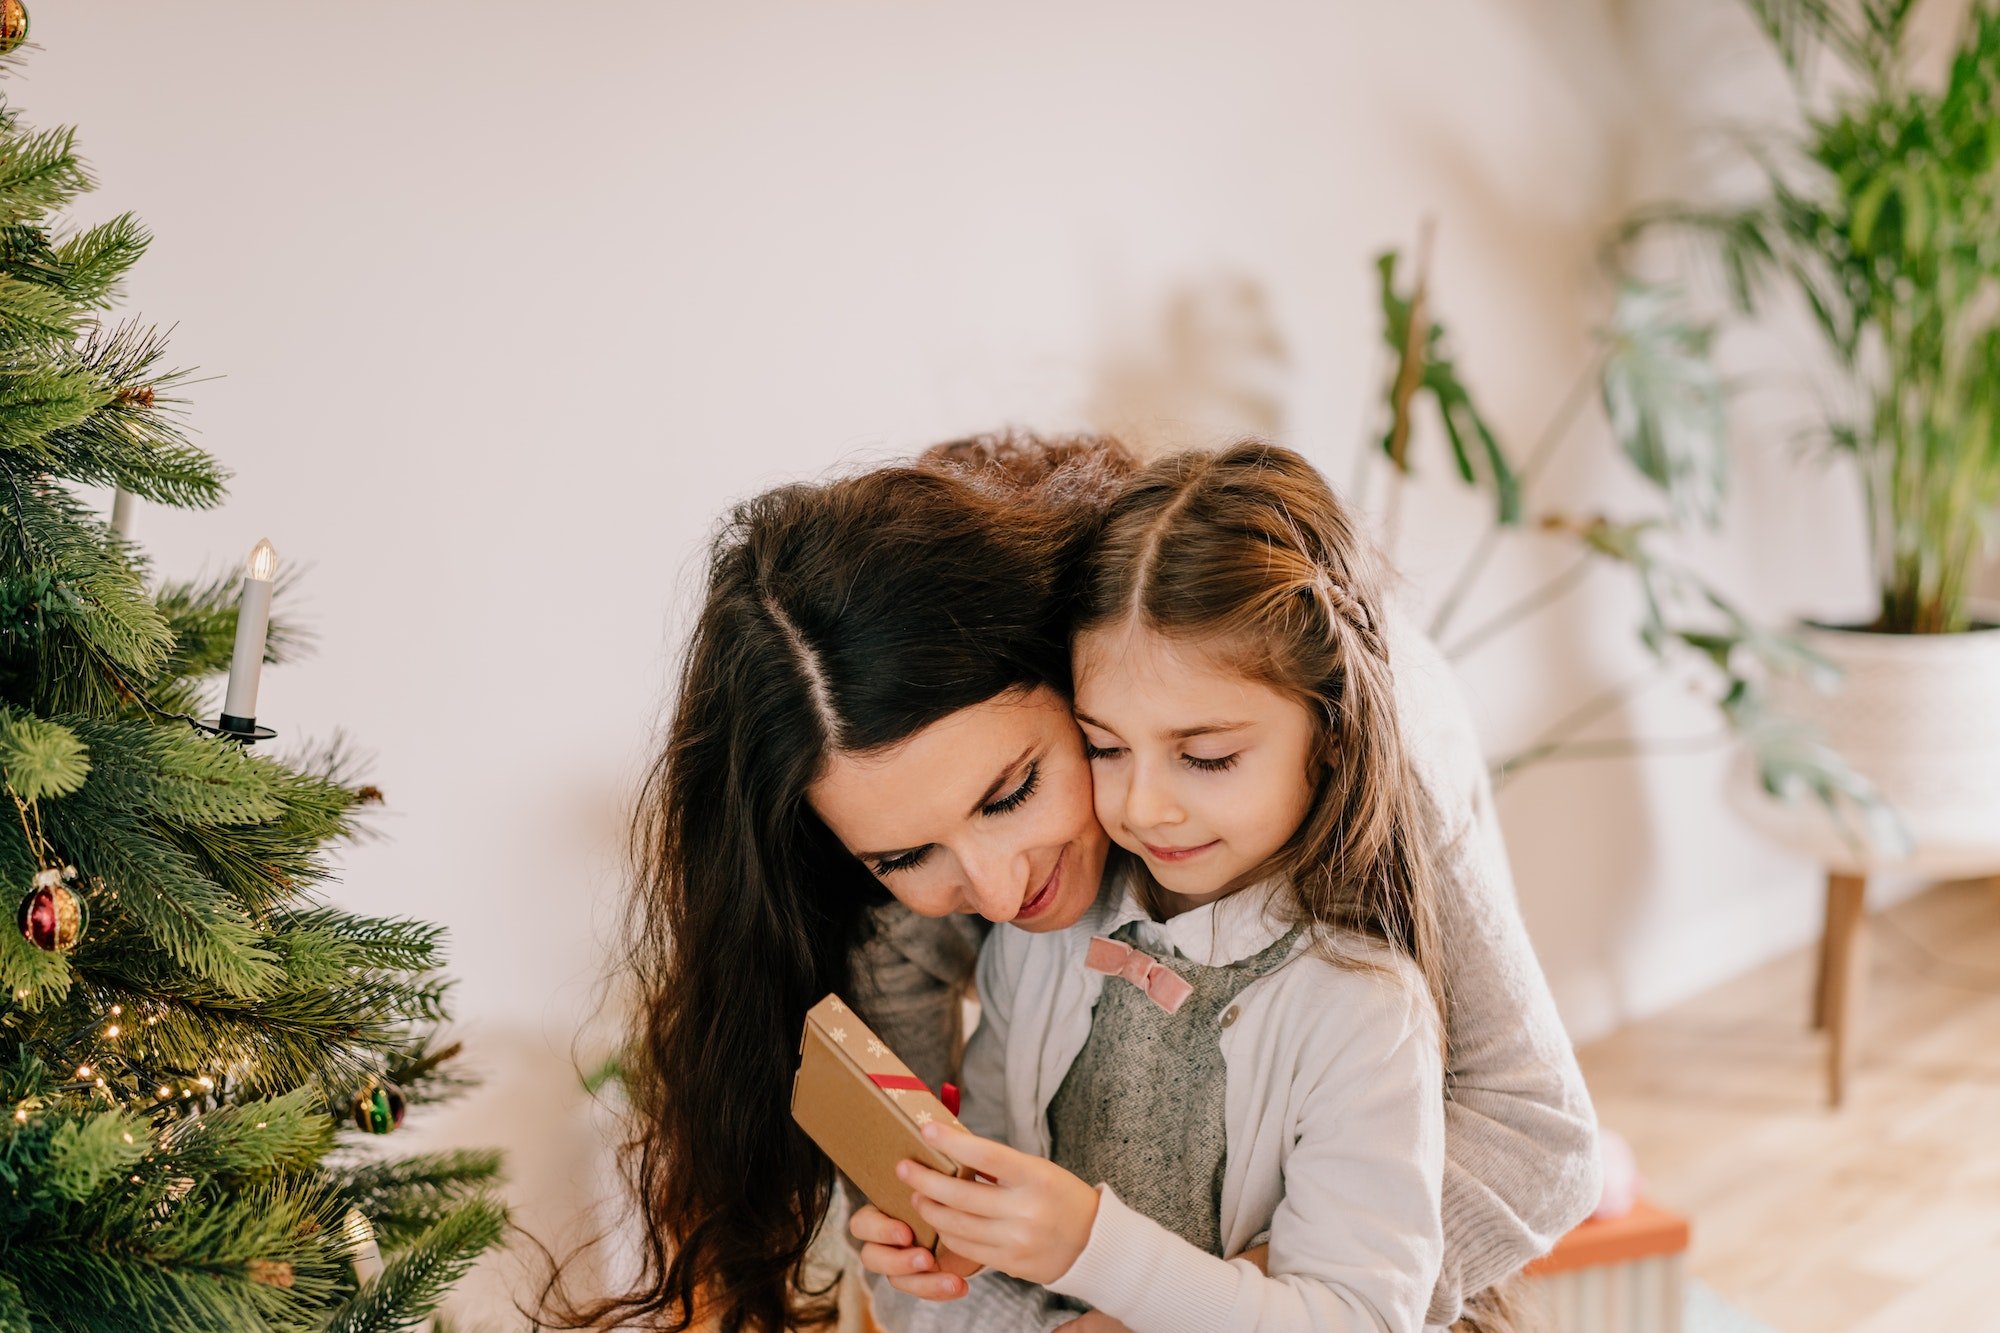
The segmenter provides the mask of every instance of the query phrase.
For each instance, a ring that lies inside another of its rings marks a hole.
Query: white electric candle
[[[344,1220],[345,1237],[350,1247],[350,1256],[358,1281],[366,1284],[382,1273],[384,1264],[375,1234],[367,1217],[357,1209],[350,1208]]]
[[[131,493],[120,487],[115,490],[109,524],[113,533],[120,538],[130,538],[133,497]]]
[[[254,720],[267,637],[273,585],[277,563],[276,552],[269,539],[260,541],[250,554],[246,566],[232,659],[223,713],[225,719]]]

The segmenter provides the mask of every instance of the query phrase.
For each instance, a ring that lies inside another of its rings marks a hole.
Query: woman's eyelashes
[[[892,858],[882,860],[869,867],[878,876],[885,877],[898,871],[914,868],[928,856],[931,847],[925,846]]]
[[[1039,760],[1030,765],[1023,779],[1011,793],[981,807],[981,814],[987,816],[1001,815],[1018,808],[1030,798],[1038,788],[1040,779]],[[927,858],[931,850],[930,844],[894,857],[876,861],[868,867],[878,876],[885,877],[896,872],[914,868]]]
[[[1030,765],[1023,779],[1013,792],[981,808],[981,814],[989,816],[1003,814],[1017,808],[1033,795],[1039,784],[1040,774],[1039,759]]]

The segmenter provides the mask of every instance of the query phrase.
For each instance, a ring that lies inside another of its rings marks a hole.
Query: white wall
[[[391,837],[347,854],[343,903],[448,923],[464,1026],[489,1090],[410,1136],[508,1145],[524,1222],[551,1236],[593,1188],[592,1120],[574,1088],[570,1049],[613,945],[621,809],[648,750],[705,531],[726,503],[770,483],[998,424],[1122,426],[1156,442],[1261,427],[1310,452],[1342,484],[1377,417],[1371,256],[1437,214],[1436,297],[1493,419],[1524,448],[1570,383],[1607,296],[1590,260],[1598,235],[1643,191],[1704,175],[1692,124],[1770,103],[1776,81],[1740,22],[1716,4],[1450,0],[1384,5],[1106,3],[493,3],[171,6],[101,2],[35,6],[36,55],[9,95],[37,123],[75,122],[103,182],[87,217],[135,208],[159,238],[131,288],[130,309],[177,324],[176,355],[215,377],[190,391],[202,440],[238,474],[228,506],[209,516],[141,512],[136,533],[175,574],[233,561],[263,534],[311,573],[292,609],[320,633],[313,660],[268,674],[260,712],[290,740],[345,729],[374,755]],[[1502,797],[1526,914],[1573,1032],[1588,1038],[1801,941],[1816,927],[1814,871],[1758,841],[1722,806],[1714,756],[1552,768],[1525,776]],[[1850,496],[1774,459],[1782,412],[1752,408],[1733,535],[1702,557],[1768,611],[1840,611],[1864,598]],[[1622,594],[1599,584],[1465,666],[1490,742],[1506,748],[1635,662]],[[1401,552],[1421,594],[1469,542],[1475,509],[1448,492],[1408,498]],[[1551,485],[1577,504],[1638,495],[1595,441],[1579,435]],[[1655,693],[1626,722],[1653,735],[1706,727],[1686,702]],[[1481,597],[1493,606],[1552,567],[1532,548],[1497,563]]]

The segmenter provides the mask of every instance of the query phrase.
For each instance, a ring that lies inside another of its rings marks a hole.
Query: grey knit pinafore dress
[[[1107,977],[1085,1043],[1049,1106],[1052,1160],[1090,1184],[1107,1184],[1122,1202],[1212,1254],[1221,1256],[1220,1205],[1225,1163],[1225,1067],[1220,1046],[1221,1031],[1233,1017],[1230,1007],[1242,990],[1286,961],[1301,930],[1296,926],[1259,953],[1225,966],[1206,966],[1179,953],[1153,956],[1192,985],[1192,993],[1173,1014],[1162,1009],[1139,987],[1117,976]],[[1112,939],[1136,947],[1140,923],[1130,923],[1113,933]]]

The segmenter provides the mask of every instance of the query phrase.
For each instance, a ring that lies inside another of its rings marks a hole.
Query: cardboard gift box
[[[922,1139],[921,1127],[934,1121],[962,1128],[954,1113],[837,996],[829,995],[807,1012],[791,1103],[793,1118],[877,1209],[910,1225],[919,1246],[935,1251],[938,1235],[912,1208],[909,1188],[894,1174],[898,1162],[911,1158],[946,1174],[971,1179],[975,1173]]]

